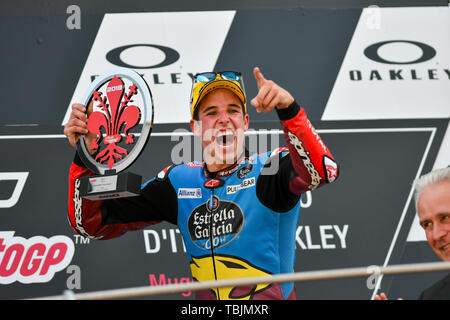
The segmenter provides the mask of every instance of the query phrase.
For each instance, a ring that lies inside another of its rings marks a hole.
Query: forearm
[[[338,167],[328,148],[324,143],[308,119],[305,110],[294,101],[288,108],[277,111],[279,117],[283,128],[293,167],[298,176],[290,182],[290,186],[291,192],[298,194],[309,190],[313,190],[327,183],[333,182],[338,177]]]
[[[145,199],[138,199],[139,197],[132,197],[135,199],[122,199],[99,201],[92,201],[81,197],[79,192],[80,180],[81,177],[94,175],[94,172],[85,167],[79,158],[76,156],[70,168],[69,175],[68,219],[71,226],[74,231],[82,236],[97,239],[107,239],[117,237],[129,231],[140,229],[160,221],[151,217],[147,212],[152,212],[145,205]]]

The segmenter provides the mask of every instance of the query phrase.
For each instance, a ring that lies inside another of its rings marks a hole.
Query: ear
[[[191,130],[195,136],[201,137],[201,132],[202,134],[201,127],[201,121],[192,119],[190,121]]]
[[[244,116],[244,131],[247,131],[249,126],[249,115],[246,113]]]

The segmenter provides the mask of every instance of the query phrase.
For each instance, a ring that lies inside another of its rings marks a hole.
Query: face
[[[418,200],[418,214],[421,226],[424,228],[428,242],[436,254],[444,261],[450,261],[450,181],[444,181],[425,189]]]
[[[204,153],[205,160],[209,170],[213,172],[223,169],[234,163],[243,151],[244,137],[244,132],[248,129],[249,119],[248,115],[243,113],[243,107],[241,102],[235,94],[226,89],[216,89],[203,98],[198,108],[198,121],[191,120],[191,129],[195,135],[201,137]]]

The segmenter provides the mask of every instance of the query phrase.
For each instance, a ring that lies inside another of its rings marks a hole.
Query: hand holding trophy
[[[149,87],[143,78],[133,70],[124,68],[115,68],[97,77],[88,88],[82,100],[82,106],[88,106],[87,110],[80,105],[80,110],[85,110],[85,116],[79,115],[79,118],[88,119],[84,132],[76,142],[77,152],[83,163],[98,175],[80,178],[80,192],[82,197],[91,200],[96,200],[135,196],[140,194],[141,176],[128,172],[122,172],[136,160],[143,150],[148,141],[152,129],[154,113],[153,99]]]

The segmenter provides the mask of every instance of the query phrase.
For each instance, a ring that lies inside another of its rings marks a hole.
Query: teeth
[[[219,144],[224,145],[228,144],[229,143],[233,140],[234,136],[234,135],[232,132],[228,131],[221,131],[223,132],[218,132],[216,136],[216,140]]]
[[[233,135],[233,133],[228,131],[224,132],[217,132],[219,133],[215,136],[217,137],[221,137],[227,135]]]
[[[442,247],[443,250],[445,250],[450,247],[450,243],[447,244]]]

